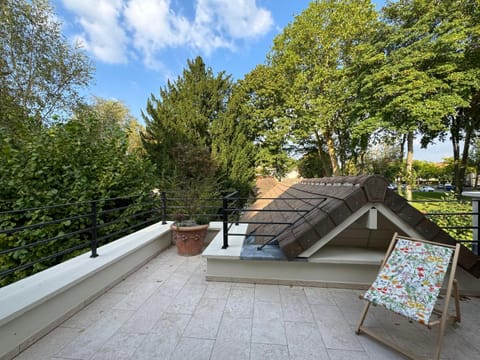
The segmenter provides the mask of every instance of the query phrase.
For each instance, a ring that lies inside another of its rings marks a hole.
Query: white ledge
[[[89,252],[76,257],[50,268],[4,287],[0,289],[0,359],[10,359],[46,333],[108,289],[171,244],[170,224],[157,223],[98,248],[99,257],[91,258]]]

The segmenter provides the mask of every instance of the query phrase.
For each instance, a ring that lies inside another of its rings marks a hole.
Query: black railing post
[[[472,197],[472,205],[473,219],[472,221],[474,229],[473,230],[473,234],[472,251],[475,255],[479,256],[480,254],[480,242],[479,244],[480,238],[480,197],[476,197],[478,198]]]
[[[222,214],[223,220],[223,244],[222,249],[227,249],[228,247],[228,197],[224,195],[223,200]]]
[[[476,191],[466,191],[461,193],[463,194],[461,195],[471,197],[472,213],[472,251],[476,256],[480,255],[480,242],[479,244],[480,236],[480,192]]]
[[[162,212],[162,224],[167,224],[166,217],[167,219],[167,204],[166,193],[167,192],[163,191],[161,193]]]
[[[97,205],[96,201],[92,201],[91,204],[91,237],[92,235],[91,244],[91,258],[94,258],[98,256],[97,249]]]

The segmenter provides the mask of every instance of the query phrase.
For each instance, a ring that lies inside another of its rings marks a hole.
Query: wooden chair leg
[[[454,295],[453,293],[455,304],[455,321],[457,322],[461,322],[460,302],[458,286],[458,284],[456,278],[453,282],[453,289]]]
[[[440,359],[440,354],[442,346],[443,338],[448,318],[449,318],[448,310],[450,298],[454,295],[457,302],[458,297],[458,289],[456,283],[455,275],[456,267],[458,260],[460,245],[457,243],[456,248],[452,262],[452,266],[449,277],[445,299],[444,307],[441,318],[437,344],[434,355],[433,359],[437,360]],[[459,302],[455,304],[457,314],[459,317]]]
[[[361,317],[358,325],[355,331],[357,335],[361,333],[361,328],[366,317],[368,311],[371,304],[370,302],[366,302],[365,306],[361,315]]]

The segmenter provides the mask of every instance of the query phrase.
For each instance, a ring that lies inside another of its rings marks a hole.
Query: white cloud
[[[268,10],[257,7],[255,0],[239,0],[235,1],[229,0],[197,0],[197,13],[196,20],[208,26],[214,20],[218,29],[236,39],[254,37],[264,34],[269,31],[273,24],[273,20],[271,14]]]
[[[83,44],[86,49],[94,54],[94,56],[103,61],[109,63],[122,63],[127,61],[126,51],[127,47],[127,36],[119,21],[123,8],[122,0],[63,0],[63,3],[66,8],[76,14],[78,23],[82,26],[83,32],[75,36],[76,40]]]
[[[272,28],[273,20],[270,12],[266,9],[258,7],[255,0],[194,0],[194,18],[189,19],[173,9],[170,0],[63,0],[65,7],[76,14],[79,23],[84,31],[75,37],[99,59],[106,62],[119,63],[127,61],[127,49],[132,50],[141,56],[146,66],[161,70],[163,66],[158,54],[164,49],[181,47],[201,52],[208,55],[220,47],[235,51],[237,40],[251,39],[264,35]]]

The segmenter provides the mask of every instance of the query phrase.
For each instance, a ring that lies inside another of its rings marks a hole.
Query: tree
[[[474,170],[474,182],[472,185],[475,189],[479,187],[478,179],[480,175],[480,138],[476,138],[471,147],[470,152],[469,158],[471,162],[471,164]]]
[[[375,50],[365,60],[369,70],[363,80],[362,89],[365,96],[363,100],[365,104],[369,104],[369,112],[373,119],[380,118],[387,129],[406,136],[407,146],[406,174],[409,187],[413,184],[413,143],[416,135],[422,135],[422,145],[426,146],[435,138],[450,128],[444,119],[455,118],[460,109],[469,107],[473,89],[478,88],[478,71],[470,60],[472,51],[479,54],[474,48],[478,38],[478,27],[473,26],[472,14],[479,11],[474,1],[459,2],[451,0],[437,2],[422,0],[402,0],[389,3],[383,10],[385,24],[374,39]],[[411,191],[407,191],[407,196],[411,198]]]
[[[254,142],[256,155],[255,160],[256,167],[263,169],[264,174],[273,175],[279,180],[285,175],[292,162],[290,155],[292,149],[291,136],[291,124],[294,120],[292,112],[287,108],[286,101],[287,93],[284,89],[288,86],[282,74],[272,67],[259,64],[255,69],[246,75],[244,79],[238,82],[237,90],[232,101],[237,102],[238,106],[234,106],[242,113],[242,123],[246,123],[243,127],[249,140]]]
[[[311,2],[308,8],[286,27],[282,33],[274,39],[274,44],[269,57],[269,63],[279,74],[283,74],[287,86],[281,90],[288,89],[285,110],[289,112],[289,120],[292,137],[299,148],[318,149],[318,158],[327,174],[340,175],[345,167],[347,159],[352,151],[351,130],[356,119],[349,116],[353,93],[351,85],[350,68],[361,53],[364,44],[368,43],[377,23],[377,15],[370,0],[325,0]],[[328,162],[323,158],[323,154],[328,154]]]
[[[61,33],[61,26],[54,14],[47,0],[2,0],[0,10],[0,87],[1,91],[0,106],[0,126],[15,132],[17,126],[38,127],[38,124],[53,122],[53,115],[63,115],[76,107],[80,99],[79,89],[88,85],[92,77],[93,66],[78,44],[73,47],[67,43]],[[9,120],[13,119],[17,120],[14,124]]]
[[[222,188],[241,187],[245,193],[252,176],[251,159],[252,155],[251,146],[241,117],[238,112],[238,107],[241,103],[232,102],[230,108],[226,107],[231,94],[232,88],[230,77],[221,72],[214,76],[212,69],[206,67],[201,57],[195,59],[188,61],[187,67],[174,83],[170,82],[161,90],[158,99],[152,94],[147,103],[146,112],[141,112],[146,124],[146,128],[142,135],[142,140],[148,155],[156,165],[161,178],[166,186],[179,183],[182,172],[187,170],[180,169],[178,149],[180,145],[184,146],[188,144],[192,149],[205,149],[219,166],[216,175],[223,178]],[[189,163],[184,158],[181,163]]]
[[[120,129],[128,135],[128,153],[132,154],[143,155],[144,153],[144,149],[141,140],[141,133],[145,128],[139,124],[126,105],[122,101],[105,99],[98,97],[93,97],[91,104],[81,104],[75,111],[75,116],[78,118],[92,116],[100,121],[103,128],[103,132],[106,136],[109,131],[116,131]]]
[[[47,211],[41,209],[30,212],[28,216],[21,212],[0,216],[0,228],[7,229],[68,217],[83,215],[78,219],[40,228],[20,232],[12,236],[0,233],[0,251],[16,247],[44,239],[49,239],[90,226],[90,219],[84,215],[91,211],[88,201],[141,195],[148,196],[157,185],[153,166],[148,160],[127,152],[128,144],[127,133],[117,124],[108,128],[104,127],[104,122],[91,113],[84,112],[79,116],[64,123],[54,124],[47,128],[41,128],[26,141],[16,142],[5,132],[0,132],[0,212],[50,206],[54,207]],[[88,241],[89,233],[79,234],[65,240],[48,242],[41,246],[6,254],[0,258],[0,270],[12,268],[72,247]],[[11,275],[12,279],[17,279],[74,256],[79,253],[71,253],[67,256],[62,256],[40,263]],[[123,212],[116,212],[119,222],[97,230],[100,237],[131,225],[130,220],[121,219]],[[78,202],[83,202],[77,206],[59,207],[55,206]],[[96,210],[101,211],[107,205],[100,201]],[[124,212],[134,211],[128,207]],[[2,278],[0,285],[5,284]]]
[[[183,74],[173,83],[169,81],[165,87],[160,89],[160,94],[158,98],[152,94],[147,102],[146,111],[141,113],[147,127],[142,135],[142,140],[147,153],[157,167],[162,176],[167,178],[173,175],[175,171],[175,158],[172,151],[178,144],[184,144],[188,143],[197,146],[202,146],[211,151],[212,140],[211,131],[214,120],[218,118],[220,114],[224,113],[231,86],[230,78],[222,72],[215,76],[211,68],[207,68],[201,57],[187,61],[187,68],[183,70]]]
[[[239,197],[249,197],[255,176],[255,149],[250,126],[251,122],[249,114],[244,107],[247,101],[246,95],[241,85],[237,84],[233,86],[231,98],[230,96],[225,113],[222,113],[212,124],[212,155],[219,167],[220,177],[223,189],[234,190],[239,192]]]

